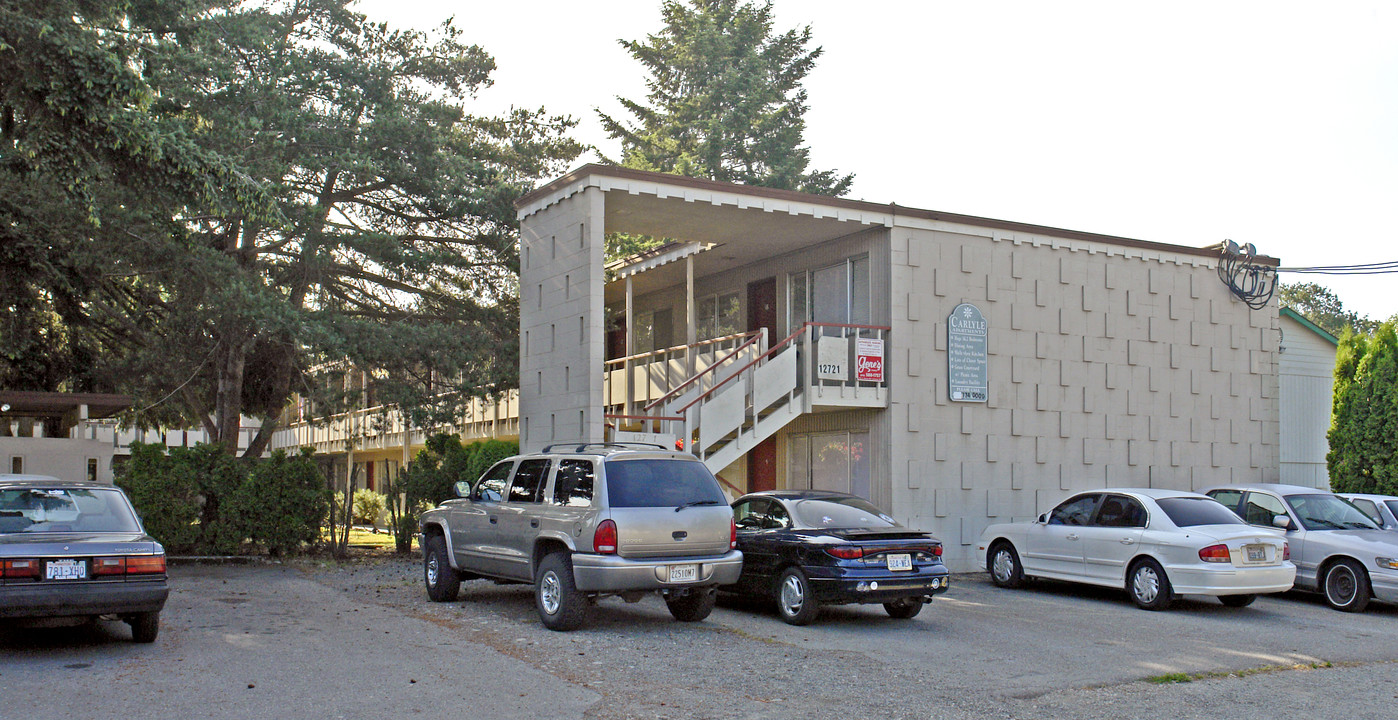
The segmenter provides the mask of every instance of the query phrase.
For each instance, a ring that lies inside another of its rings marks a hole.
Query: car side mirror
[[[1290,531],[1292,528],[1292,522],[1290,518],[1284,515],[1278,515],[1273,517],[1272,524],[1273,526],[1283,530]]]
[[[1046,512],[1038,516],[1037,521],[1040,524],[1047,524],[1049,517],[1049,513]]]
[[[471,483],[464,481],[459,481],[454,484],[454,490],[457,497],[464,498],[469,498],[471,495]]]

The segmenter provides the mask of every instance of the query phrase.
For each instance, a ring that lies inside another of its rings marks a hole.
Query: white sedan
[[[1111,587],[1124,587],[1137,606],[1150,610],[1166,609],[1178,594],[1214,595],[1231,608],[1250,605],[1258,594],[1283,592],[1291,588],[1297,572],[1281,532],[1249,526],[1217,501],[1199,494],[1171,490],[1114,488],[1076,493],[1034,521],[992,525],[983,532],[978,548],[996,586],[1015,588],[1031,577],[1071,581]]]

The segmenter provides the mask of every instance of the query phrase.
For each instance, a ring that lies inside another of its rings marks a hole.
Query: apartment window
[[[24,464],[23,457],[19,456],[12,456],[10,465],[11,467],[10,472],[14,474],[22,474],[24,471]]]
[[[640,354],[667,348],[672,345],[672,311],[668,308],[637,314],[634,317],[635,328],[633,332],[633,354]]]
[[[699,299],[696,306],[697,318],[697,339],[701,341],[733,334],[741,332],[744,323],[740,315],[740,298],[737,292],[727,294],[710,296]]]
[[[98,482],[99,461],[97,458],[87,458],[87,480],[90,482]]]
[[[788,485],[793,488],[837,491],[856,495],[868,499],[870,492],[869,433],[860,431],[852,432],[833,432],[790,435],[789,443]]]
[[[788,289],[789,327],[792,332],[803,322],[843,324],[867,324],[871,323],[870,266],[868,256],[859,256],[819,269],[794,273],[789,276]]]

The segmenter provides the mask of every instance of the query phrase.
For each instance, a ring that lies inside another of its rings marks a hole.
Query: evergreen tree
[[[1398,495],[1398,338],[1395,334],[1395,321],[1389,321],[1380,326],[1373,335],[1347,334],[1341,341],[1336,362],[1332,424],[1328,434],[1329,448],[1327,463],[1333,489],[1338,492],[1356,492]]]
[[[86,63],[121,77],[116,106],[137,128],[156,127],[165,155],[80,129],[53,122],[53,158],[70,146],[113,161],[84,176],[85,163],[28,167],[24,180],[93,206],[101,224],[72,225],[70,213],[42,203],[42,192],[23,197],[13,213],[63,218],[65,223],[30,223],[37,247],[70,246],[71,267],[96,268],[95,278],[120,290],[107,299],[55,272],[45,285],[72,286],[78,321],[102,315],[113,330],[101,336],[107,379],[151,408],[141,420],[200,424],[231,452],[236,445],[243,413],[265,418],[248,454],[260,455],[291,392],[324,393],[319,407],[334,410],[333,383],[315,383],[308,369],[333,361],[376,370],[372,387],[351,390],[412,409],[416,425],[456,415],[462,402],[485,388],[505,389],[517,384],[517,240],[512,202],[542,177],[558,173],[582,148],[565,136],[574,121],[535,110],[515,110],[501,117],[473,117],[465,106],[477,89],[489,84],[494,61],[482,48],[464,44],[450,22],[432,33],[393,30],[348,9],[351,0],[274,0],[253,4],[235,0],[0,0],[0,11],[32,19],[36,39],[76,22]],[[20,64],[59,100],[80,96],[89,76],[66,73],[16,54],[5,23],[0,63]],[[133,152],[138,160],[172,156],[151,179],[122,165]]]
[[[822,53],[821,47],[809,50],[811,27],[774,34],[771,4],[734,0],[665,0],[662,5],[663,29],[641,41],[618,41],[647,69],[649,94],[645,103],[618,98],[633,117],[625,123],[599,111],[600,119],[611,138],[622,140],[622,166],[752,185],[839,196],[848,192],[854,176],[828,171],[809,171],[809,150],[803,143],[808,96],[801,85]]]

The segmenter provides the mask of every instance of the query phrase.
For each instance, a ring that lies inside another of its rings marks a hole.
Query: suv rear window
[[[605,463],[605,471],[609,505],[614,508],[639,507],[675,507],[697,503],[728,505],[717,482],[706,466],[697,461],[666,459],[632,459],[628,460],[610,460]]]
[[[1180,528],[1207,525],[1245,524],[1233,511],[1213,499],[1182,497],[1157,498],[1156,502],[1175,525]]]

